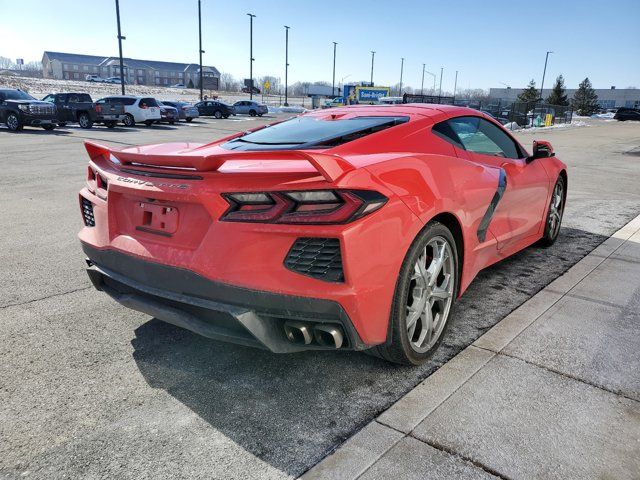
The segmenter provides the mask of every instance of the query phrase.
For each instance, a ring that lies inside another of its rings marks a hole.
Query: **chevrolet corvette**
[[[567,170],[548,142],[534,140],[531,154],[492,117],[470,108],[440,105],[408,104],[381,106],[354,106],[315,111],[205,144],[171,143],[119,148],[88,142],[85,146],[90,158],[86,185],[78,195],[84,225],[79,234],[93,285],[125,306],[213,339],[266,349],[277,353],[307,350],[366,350],[392,362],[413,365],[424,363],[443,341],[455,304],[480,270],[532,245],[548,247],[558,238],[566,199]]]

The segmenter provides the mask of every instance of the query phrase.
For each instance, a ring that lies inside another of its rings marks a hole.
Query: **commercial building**
[[[109,57],[45,51],[42,60],[43,78],[83,80],[89,75],[97,75],[104,78],[115,76],[120,77],[120,66],[119,57]],[[199,64],[192,64],[123,58],[123,70],[125,79],[131,84],[166,86],[177,84],[183,84],[189,87],[199,88],[200,76]],[[220,72],[213,66],[203,66],[203,88],[217,90],[220,82]]]
[[[640,89],[620,89],[613,87],[607,89],[595,89],[600,107],[604,109],[621,107],[640,108]],[[519,88],[490,88],[489,96],[492,102],[509,103],[517,101],[517,97],[524,90]],[[573,98],[574,94],[577,89],[566,89],[566,93],[569,99]],[[542,98],[546,99],[551,94],[551,89],[544,88]]]

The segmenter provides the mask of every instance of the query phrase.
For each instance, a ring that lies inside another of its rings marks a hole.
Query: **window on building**
[[[80,67],[76,64],[73,65],[73,70],[77,71],[79,68]]]
[[[84,71],[88,72],[89,70],[89,66],[87,65],[83,65],[83,71]]]

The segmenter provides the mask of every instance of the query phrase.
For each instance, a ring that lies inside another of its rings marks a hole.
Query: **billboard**
[[[340,89],[337,85],[334,89],[332,86],[318,85],[309,85],[306,91],[307,95],[312,96],[325,96],[330,97],[336,95],[340,95]]]
[[[367,87],[357,86],[355,89],[355,98],[358,104],[375,104],[379,103],[379,98],[390,96],[390,87]]]

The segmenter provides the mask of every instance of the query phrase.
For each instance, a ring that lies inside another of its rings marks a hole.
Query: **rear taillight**
[[[95,108],[96,113],[101,113],[101,105],[96,105]]]
[[[375,211],[382,207],[388,199],[378,192],[365,190],[311,190],[305,191],[243,193],[234,193],[222,194],[231,207],[221,216],[221,221],[255,222],[270,223],[303,224],[337,224],[348,223]]]

